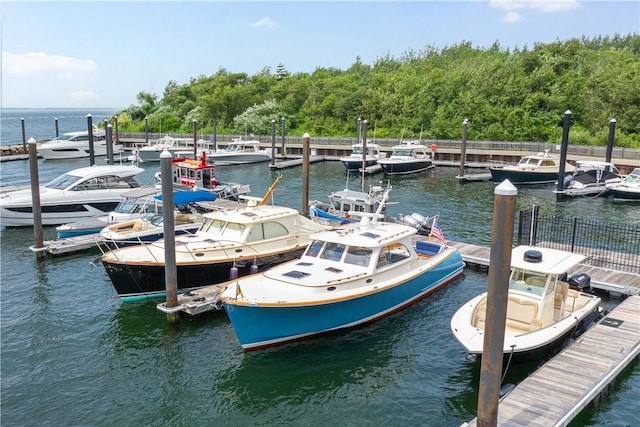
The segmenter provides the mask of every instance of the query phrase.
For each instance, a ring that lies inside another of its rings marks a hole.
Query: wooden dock
[[[583,334],[572,344],[523,381],[510,393],[499,402],[497,425],[502,426],[565,426],[583,409],[609,387],[617,375],[640,354],[640,296],[635,295],[629,297],[595,325]],[[478,420],[474,419],[465,426],[475,426]]]

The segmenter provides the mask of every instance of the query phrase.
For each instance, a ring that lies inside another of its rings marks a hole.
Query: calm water
[[[117,109],[93,109],[89,111],[82,109],[25,109],[12,108],[0,110],[0,145],[4,146],[11,145],[19,145],[23,143],[22,124],[24,118],[26,142],[32,137],[39,141],[45,139],[51,139],[56,136],[55,119],[58,118],[58,134],[69,132],[88,130],[87,115],[91,114],[93,124],[99,124],[106,119],[110,119]]]
[[[457,426],[475,416],[479,376],[478,365],[468,360],[449,330],[449,320],[459,306],[486,288],[487,274],[467,269],[463,278],[434,295],[393,316],[363,328],[257,352],[243,354],[224,311],[197,321],[181,321],[176,329],[168,325],[153,301],[121,304],[102,266],[90,266],[97,252],[38,262],[28,248],[33,239],[32,229],[8,229],[1,232],[1,338],[2,424],[8,426],[73,425],[338,425],[358,426],[371,424]],[[393,180],[391,213],[441,214],[440,224],[447,239],[490,245],[492,221],[493,183],[456,183],[457,168],[437,168],[424,174]],[[583,411],[572,425],[640,426],[640,364],[636,362],[618,380],[613,391],[598,407]],[[607,199],[579,199],[557,204],[549,186],[519,189],[518,207],[524,209],[538,203],[543,211],[560,215],[597,216],[636,223],[640,220],[640,206],[614,204]],[[254,195],[263,195],[278,172],[284,176],[275,193],[275,203],[301,208],[302,167],[272,172],[265,163],[240,167],[218,166],[218,179],[250,184]],[[323,162],[310,165],[310,197],[326,200],[327,193],[345,187],[345,172],[340,162]],[[88,164],[88,160],[39,161],[41,180],[52,178],[64,171]],[[0,184],[29,179],[27,162],[0,163]],[[519,382],[535,365],[512,366],[505,381]],[[143,181],[151,182],[157,165],[146,165]],[[356,190],[362,185],[358,177],[352,176],[349,187]],[[382,176],[366,177],[366,187],[380,180]],[[55,229],[47,227],[44,238],[53,238]]]

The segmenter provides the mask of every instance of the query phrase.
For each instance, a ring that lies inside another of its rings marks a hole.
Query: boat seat
[[[510,295],[508,300],[506,322],[506,327],[509,328],[528,332],[533,329],[537,329],[539,327],[534,324],[532,326],[532,321],[536,319],[538,309],[538,305],[536,302]]]

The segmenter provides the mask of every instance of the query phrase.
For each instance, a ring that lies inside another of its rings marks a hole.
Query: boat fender
[[[540,251],[534,250],[526,250],[523,257],[524,261],[529,262],[533,262],[538,263],[542,261],[542,254]]]
[[[258,273],[258,267],[254,262],[250,267],[250,274],[254,274]]]
[[[230,280],[234,280],[238,278],[238,269],[234,264],[234,266],[230,268],[230,274],[229,276]]]

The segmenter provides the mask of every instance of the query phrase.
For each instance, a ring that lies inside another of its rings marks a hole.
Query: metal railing
[[[565,250],[587,256],[585,264],[640,274],[640,225],[626,224],[615,224],[599,220],[575,218],[566,218],[539,214],[539,209],[536,205],[532,210],[520,211],[517,235],[517,245],[526,244],[537,245]]]

